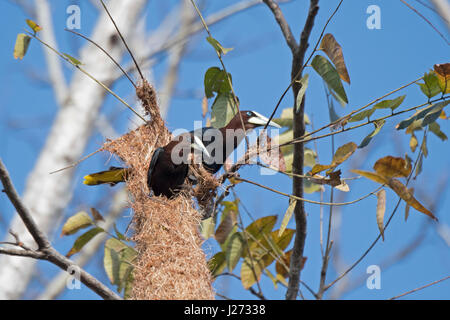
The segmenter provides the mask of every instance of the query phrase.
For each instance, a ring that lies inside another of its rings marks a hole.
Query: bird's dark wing
[[[147,180],[147,184],[149,187],[150,189],[151,183],[151,179],[152,173],[161,154],[165,150],[161,147],[160,147],[156,149],[152,156],[152,158],[149,166]]]

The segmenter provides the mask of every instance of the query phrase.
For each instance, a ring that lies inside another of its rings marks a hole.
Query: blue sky
[[[350,103],[344,108],[336,105],[337,113],[342,116],[384,94],[419,77],[437,63],[448,62],[450,50],[442,38],[424,21],[399,1],[385,0],[345,0],[340,10],[327,28],[341,44],[351,79],[351,85],[344,84]],[[41,46],[33,41],[24,61],[13,60],[12,50],[17,33],[23,31],[26,14],[8,1],[1,1],[0,12],[5,13],[0,21],[1,34],[0,63],[0,114],[0,156],[8,168],[18,190],[22,192],[27,177],[44,142],[57,108],[51,89],[45,84],[46,70]],[[271,13],[265,6],[259,5],[213,26],[211,31],[224,47],[235,48],[224,59],[243,109],[252,109],[268,116],[290,81],[291,54]],[[368,266],[380,263],[412,242],[423,228],[429,228],[421,246],[412,254],[382,272],[381,290],[370,290],[363,284],[342,298],[355,299],[385,299],[444,277],[450,269],[450,250],[424,215],[413,209],[406,224],[403,219],[404,203],[402,203],[387,232],[385,241],[379,243],[349,276],[349,281],[365,275]],[[182,64],[176,93],[167,118],[168,129],[191,128],[195,120],[201,120],[201,103],[204,73],[210,66],[220,66],[215,53],[205,41],[206,33],[200,33],[191,43]],[[437,197],[440,201],[435,212],[442,224],[449,225],[450,189],[448,184],[442,185],[440,181],[450,178],[448,166],[450,155],[448,144],[431,135],[428,139],[429,156],[424,160],[424,171],[412,184],[418,191],[418,198],[429,208]],[[346,264],[352,263],[365,251],[378,234],[375,217],[376,197],[369,198],[340,210],[339,255]],[[377,159],[386,155],[403,156],[407,152],[412,157],[404,132],[398,132],[393,127],[407,115],[390,118],[380,134],[372,141],[369,154],[359,149],[353,157],[358,158],[359,169],[369,170]],[[60,49],[75,56],[83,41],[64,31],[67,5],[78,3],[82,11],[82,33],[89,35],[97,13],[89,1],[52,1],[52,13]],[[81,209],[99,205],[111,191],[109,187],[89,188],[82,184],[82,176],[88,172],[102,170],[106,159],[105,155],[91,158],[80,165],[75,175],[73,200],[64,214],[68,216]],[[288,198],[242,183],[236,189],[246,207],[255,218],[276,214],[280,215],[277,228],[288,205]],[[308,232],[305,253],[308,259],[301,277],[311,288],[318,288],[321,263],[319,241],[319,206],[307,204]],[[327,105],[322,81],[311,68],[307,68],[310,78],[306,99],[306,111],[317,128],[329,122]],[[295,36],[299,37],[307,12],[306,1],[295,0],[281,6]],[[106,116],[114,116],[113,125],[119,133],[126,133],[132,114],[110,96],[101,110]],[[240,175],[289,193],[291,189],[291,180],[283,175],[259,176],[257,168],[248,167],[241,170]],[[311,39],[310,48],[315,44],[326,21],[337,4],[337,0],[322,0]],[[149,30],[157,27],[162,17],[177,1],[151,2],[146,11]],[[450,299],[450,280],[409,296],[413,299]],[[235,279],[216,281],[218,291],[234,298],[254,299]],[[341,201],[353,200],[374,190],[376,184],[361,179],[350,184],[351,192],[344,197],[337,191],[334,196]],[[336,147],[353,140],[357,145],[373,128],[363,128],[335,136]],[[377,4],[381,10],[381,30],[369,30],[366,26],[367,6]],[[408,95],[401,109],[427,102],[417,85],[399,93]],[[8,222],[14,211],[3,195],[0,199],[0,237],[5,234]],[[414,1],[410,2],[449,38],[446,28],[434,12]],[[320,163],[331,162],[331,138],[325,138],[317,142]],[[261,285],[268,299],[283,299],[285,290],[281,287],[274,291],[271,281],[263,277]],[[66,291],[61,298],[70,299],[98,299],[88,288],[76,292]],[[101,253],[86,268],[104,282],[108,281],[101,266]],[[57,249],[66,253],[75,237],[60,239],[58,227],[52,240]],[[130,84],[122,79],[113,89],[129,101],[134,101]],[[45,263],[39,263],[40,276],[44,281],[52,278],[58,268]],[[238,1],[212,1],[203,13],[207,15]],[[161,55],[162,61],[154,70],[156,87],[160,86],[166,67],[166,59]],[[84,154],[95,151],[105,139],[97,131]],[[392,191],[387,191],[387,216],[398,201]],[[31,297],[42,289],[42,284],[35,280],[26,296]],[[280,108],[292,107],[293,100],[290,92],[283,101]],[[131,213],[127,211],[118,225],[125,229]],[[450,136],[449,121],[440,121],[442,131]],[[210,240],[206,245],[207,252],[214,253],[218,249]],[[351,176],[349,164],[342,166],[343,176]],[[335,270],[329,270],[327,282],[336,278]],[[64,72],[69,80],[73,69],[67,66]],[[245,224],[251,221],[242,211]],[[318,195],[308,195],[310,199],[319,200]],[[328,189],[323,199],[330,199]],[[292,220],[288,227],[294,228]]]

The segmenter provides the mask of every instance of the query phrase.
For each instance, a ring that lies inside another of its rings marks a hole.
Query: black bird
[[[226,126],[221,128],[206,127],[190,132],[196,137],[200,138],[208,153],[203,153],[202,163],[205,169],[214,174],[219,171],[227,158],[238,146],[244,138],[246,133],[257,127],[266,125],[269,120],[268,118],[254,111],[240,111],[241,117],[237,114],[232,118]],[[277,128],[281,128],[281,126],[270,120],[269,125]],[[242,128],[242,121],[245,128],[245,132]]]
[[[219,171],[226,159],[238,146],[245,136],[240,115],[236,114],[225,127],[219,128],[207,127],[196,130],[177,136],[170,142],[166,146],[156,149],[152,156],[147,175],[147,184],[149,188],[156,196],[163,195],[169,198],[178,193],[184,183],[189,171],[189,156],[193,150],[201,151],[203,167],[211,173],[215,173]],[[100,172],[85,176],[84,184],[91,185],[95,185],[105,183],[115,184],[124,180],[130,169],[112,167],[111,170]],[[242,120],[244,124],[246,132],[260,126],[264,126],[269,119],[254,111],[241,111]],[[270,120],[269,125],[279,128],[281,127]],[[188,178],[195,184],[195,179]]]

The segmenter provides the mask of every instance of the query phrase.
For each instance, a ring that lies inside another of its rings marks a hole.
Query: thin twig
[[[449,40],[447,40],[443,34],[424,16],[417,10],[412,6],[409,4],[404,0],[400,0],[401,2],[418,15],[434,29],[439,35],[447,44],[448,45],[450,44]]]
[[[104,9],[108,15],[114,26],[122,41],[130,55],[135,65],[137,70],[140,75],[142,81],[145,81],[145,79],[137,62],[132,53],[119,29],[109,11],[103,1],[104,0],[100,0],[102,5]]]
[[[407,295],[413,293],[431,286],[446,280],[449,279],[450,279],[450,276],[447,276],[441,279],[428,284],[417,288],[404,293],[390,298],[389,300],[394,300]]]
[[[64,30],[72,33],[81,37],[94,45],[98,48],[109,57],[112,62],[117,66],[128,79],[135,88],[137,88],[137,86],[136,85],[128,74],[114,58],[104,49],[94,41],[80,33],[76,32],[76,31],[65,28]]]
[[[115,93],[110,89],[102,82],[98,80],[81,67],[80,65],[73,62],[67,57],[40,39],[35,35],[34,34],[27,31],[26,32],[26,33],[53,51],[62,58],[74,66],[95,82],[105,89],[105,90],[111,94],[129,109],[142,120],[145,122],[147,122],[144,118],[127,103]]]
[[[343,206],[353,204],[363,200],[372,195],[377,194],[375,193],[385,186],[383,185],[382,185],[375,190],[355,200],[347,202],[336,203],[330,202],[326,202],[316,201],[296,196],[285,193],[269,187],[250,180],[239,177],[235,177],[235,179],[244,182],[255,185],[270,191],[296,200],[305,202],[319,205],[336,206]]]
[[[348,268],[342,273],[334,280],[324,287],[324,291],[328,290],[331,287],[345,276],[359,264],[369,253],[378,242],[381,237],[380,233],[376,238],[365,252]],[[421,145],[418,155],[411,170],[411,172],[407,178],[405,186],[409,184],[419,160],[422,154],[422,147],[424,143],[425,139],[424,138]],[[394,216],[402,200],[399,196],[399,199],[384,227],[384,230],[386,230]],[[425,137],[427,133],[428,127],[424,133],[424,137]]]

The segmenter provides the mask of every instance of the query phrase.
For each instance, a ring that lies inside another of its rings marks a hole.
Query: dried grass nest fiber
[[[214,291],[212,287],[212,278],[208,268],[205,254],[201,247],[203,240],[198,231],[201,215],[195,208],[195,203],[191,196],[183,193],[171,200],[164,197],[149,197],[149,191],[146,183],[148,166],[152,155],[155,149],[168,143],[172,137],[160,115],[155,91],[151,85],[144,81],[138,88],[136,92],[147,114],[152,118],[149,122],[113,141],[106,142],[102,149],[118,156],[132,171],[127,177],[126,183],[130,196],[130,205],[134,212],[133,223],[134,234],[132,238],[139,254],[135,263],[132,299],[156,299],[160,300],[185,299],[214,299]]]

